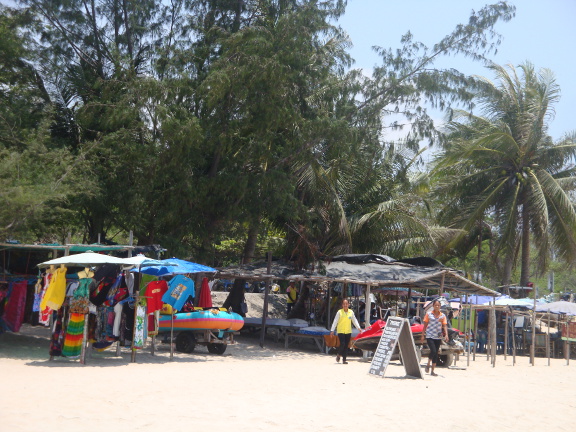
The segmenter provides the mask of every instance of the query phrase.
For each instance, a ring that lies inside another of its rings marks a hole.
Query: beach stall
[[[368,254],[339,255],[319,262],[305,269],[296,269],[293,264],[282,261],[274,261],[269,264],[261,262],[219,269],[216,277],[228,279],[263,280],[295,280],[303,286],[308,283],[319,284],[326,283],[328,287],[326,291],[326,300],[330,305],[333,297],[331,283],[339,283],[344,287],[354,284],[360,287],[365,306],[365,322],[370,320],[372,293],[380,289],[403,288],[409,291],[418,289],[423,292],[441,294],[451,292],[457,295],[484,295],[492,297],[500,294],[466,278],[461,271],[444,266],[437,261],[430,258],[418,258],[402,260],[395,260],[384,255]],[[324,332],[329,333],[328,327],[333,316],[331,307],[326,307]],[[287,332],[293,339],[300,335],[304,338],[311,338],[301,330]]]

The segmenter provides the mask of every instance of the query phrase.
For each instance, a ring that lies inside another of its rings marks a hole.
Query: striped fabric
[[[62,349],[62,355],[66,357],[80,357],[81,351],[85,321],[85,314],[71,313],[64,342]]]
[[[446,323],[446,316],[441,312],[437,319],[434,315],[433,311],[431,311],[426,314],[424,321],[429,323],[426,329],[426,338],[437,339],[442,339],[442,325]]]

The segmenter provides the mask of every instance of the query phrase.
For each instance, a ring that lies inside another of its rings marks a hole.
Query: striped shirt
[[[426,338],[437,339],[442,339],[442,326],[448,323],[446,317],[442,312],[437,318],[434,314],[432,310],[426,314],[423,321],[428,323],[426,330]]]

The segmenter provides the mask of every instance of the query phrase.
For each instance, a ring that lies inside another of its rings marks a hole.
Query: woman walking
[[[444,313],[440,312],[441,304],[437,298],[433,302],[432,310],[427,313],[424,318],[424,325],[421,338],[424,343],[424,335],[426,335],[426,340],[429,350],[428,362],[425,368],[425,372],[428,373],[432,363],[431,376],[438,376],[434,371],[438,360],[438,355],[443,336],[446,342],[448,342],[448,336],[447,319]]]
[[[352,324],[360,331],[362,331],[353,311],[349,309],[349,302],[345,298],[342,302],[342,308],[336,313],[331,329],[330,335],[333,335],[335,329],[337,332],[340,344],[336,360],[338,363],[341,356],[343,360],[343,364],[347,364],[346,360],[348,347],[351,338]]]

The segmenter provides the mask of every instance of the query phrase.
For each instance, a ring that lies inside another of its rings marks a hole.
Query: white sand
[[[356,357],[350,357],[348,366],[336,363],[334,357],[317,353],[310,344],[299,350],[286,350],[267,341],[269,348],[260,349],[257,338],[243,338],[222,356],[208,354],[206,347],[198,347],[192,355],[178,354],[170,363],[168,346],[162,346],[157,356],[138,352],[137,363],[129,363],[129,352],[124,350],[122,357],[115,357],[113,352],[98,353],[84,366],[74,361],[59,359],[49,362],[41,348],[46,341],[27,339],[31,349],[14,349],[20,340],[14,335],[0,337],[0,432],[49,430],[61,432],[72,431],[254,431],[267,430],[317,431],[436,430],[495,431],[573,431],[576,426],[576,360],[566,366],[565,360],[553,359],[550,368],[545,358],[537,358],[535,367],[529,366],[528,357],[517,357],[517,366],[499,356],[494,369],[482,354],[466,368],[466,358],[461,358],[457,365],[466,369],[438,369],[439,377],[426,376],[423,380],[405,379],[402,365],[393,362],[388,368],[384,379],[368,375],[369,364]]]

